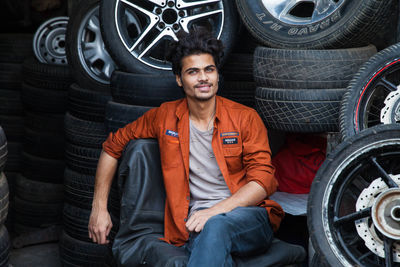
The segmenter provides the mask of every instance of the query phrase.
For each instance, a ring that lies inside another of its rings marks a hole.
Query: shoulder
[[[252,108],[236,102],[223,97],[218,96],[223,111],[233,115],[235,115],[235,117],[243,117],[254,116],[258,116],[258,114],[255,109]]]

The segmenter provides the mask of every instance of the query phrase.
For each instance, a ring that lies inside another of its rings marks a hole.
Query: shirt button
[[[185,217],[184,222],[187,222],[187,218],[186,219]]]
[[[189,200],[190,200],[190,197],[188,195],[186,199]]]

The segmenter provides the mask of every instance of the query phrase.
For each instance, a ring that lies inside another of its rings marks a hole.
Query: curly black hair
[[[212,55],[217,68],[219,69],[224,52],[223,51],[224,47],[221,41],[212,35],[213,34],[203,27],[196,27],[188,33],[181,31],[177,36],[180,41],[171,43],[169,51],[167,55],[167,60],[172,63],[172,70],[175,75],[181,75],[182,63],[182,59],[187,56],[201,54],[206,53]]]

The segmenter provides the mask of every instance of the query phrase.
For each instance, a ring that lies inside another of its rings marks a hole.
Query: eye
[[[207,67],[205,71],[209,73],[213,72],[215,69],[216,68],[210,67],[208,69]]]
[[[193,75],[197,73],[199,71],[195,70],[191,70],[187,73],[189,73],[189,75]]]

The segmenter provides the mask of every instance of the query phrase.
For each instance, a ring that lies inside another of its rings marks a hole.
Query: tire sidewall
[[[354,11],[359,9],[363,2],[368,2],[371,0],[361,1],[345,1],[341,7],[321,21],[316,22],[306,25],[302,25],[298,26],[285,23],[276,18],[266,9],[261,0],[236,0],[240,13],[245,25],[253,30],[256,38],[265,44],[268,44],[274,47],[290,46],[293,47],[319,47],[328,45],[320,39],[336,33],[338,29],[350,25],[349,21],[354,21]],[[270,37],[264,38],[266,36]]]
[[[340,119],[340,131],[342,134],[342,138],[345,140],[353,136],[362,130],[364,130],[358,125],[360,124],[358,115],[362,107],[361,105],[366,95],[375,78],[379,78],[379,74],[392,66],[396,64],[400,64],[400,44],[395,44],[373,56],[372,58],[361,67],[359,71],[350,82],[341,104]]]

